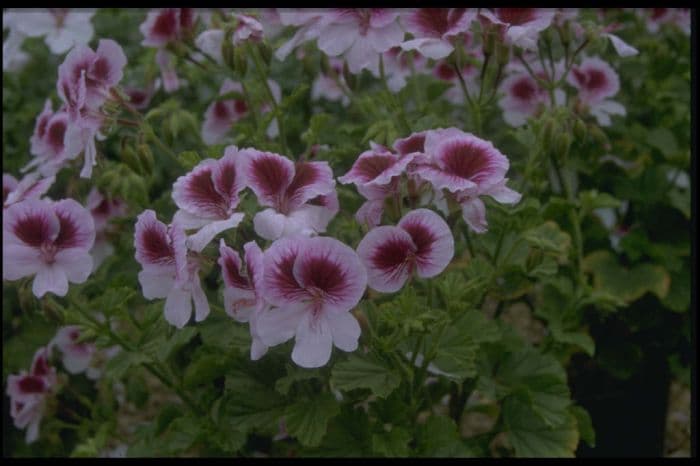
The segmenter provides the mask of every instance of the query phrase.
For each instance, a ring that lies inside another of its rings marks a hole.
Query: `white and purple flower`
[[[396,226],[380,226],[373,229],[364,237],[358,246],[357,252],[367,270],[369,287],[381,292],[394,292],[400,290],[413,273],[423,278],[431,278],[442,272],[453,258],[454,252],[454,240],[448,224],[436,213],[427,209],[417,209],[406,214]]]
[[[207,159],[202,161],[187,174],[178,178],[173,186],[172,197],[179,209],[175,214],[174,221],[179,223],[183,228],[188,229],[199,228],[198,232],[188,237],[187,244],[188,248],[194,251],[199,252],[218,234],[228,229],[237,227],[245,214],[235,211],[239,201],[239,192],[246,187],[245,179],[238,162],[238,149],[234,146],[228,146],[223,157],[217,160],[213,159]]]
[[[257,234],[266,239],[273,240],[278,238],[297,234],[310,235],[323,232],[330,221],[337,213],[339,208],[332,171],[327,162],[300,162],[294,163],[288,159],[275,153],[263,152],[250,148],[239,151],[240,165],[247,183],[256,195],[259,205],[269,207],[255,215],[254,227]]]
[[[403,15],[402,21],[407,31],[413,34],[414,38],[402,43],[401,47],[405,50],[416,50],[426,57],[434,59],[440,59],[448,56],[454,49],[454,39],[461,34],[467,34],[473,21],[476,17],[476,12],[465,8],[420,8]]]
[[[135,258],[142,266],[142,271],[138,275],[144,297],[149,300],[161,298],[166,298],[164,313],[166,320],[172,325],[182,329],[192,316],[192,301],[194,301],[196,322],[203,321],[208,315],[210,310],[207,298],[201,286],[198,273],[200,267],[196,261],[187,257],[186,236],[182,227],[176,222],[168,226],[157,220],[155,212],[149,209],[140,214],[137,219],[134,243],[136,251]]]
[[[257,322],[257,330],[263,342],[269,346],[278,345],[294,337],[295,343],[291,359],[300,366],[310,368],[323,366],[328,362],[333,346],[348,352],[356,350],[361,330],[358,322],[350,312],[358,303],[365,291],[367,282],[367,274],[355,251],[334,238],[312,237],[296,237],[277,240],[263,255],[264,270],[262,284],[265,298],[274,307],[261,313]]]
[[[93,269],[93,262],[89,252],[93,245],[95,237],[95,228],[90,212],[70,198],[55,202],[44,200],[28,200],[14,204],[4,210],[3,221],[3,280],[15,280],[29,276],[35,276],[32,289],[35,296],[41,297],[48,292],[64,297],[68,290],[68,283],[84,283]]]
[[[479,13],[480,17],[499,28],[500,31],[507,43],[518,46],[527,50],[536,50],[539,33],[550,26],[555,16],[555,10],[547,8],[495,8],[491,11],[482,8]]]
[[[13,204],[26,200],[33,199],[38,200],[47,192],[55,180],[55,176],[51,176],[46,178],[41,178],[38,173],[33,172],[24,176],[19,182],[12,176],[8,174],[3,174],[3,208],[6,208]]]
[[[580,65],[572,67],[571,72],[567,77],[567,81],[578,90],[578,96],[581,102],[588,107],[590,112],[597,120],[601,126],[609,126],[611,122],[610,115],[626,115],[625,107],[618,102],[609,99],[617,94],[620,88],[619,76],[609,64],[597,57],[588,57],[582,61]]]

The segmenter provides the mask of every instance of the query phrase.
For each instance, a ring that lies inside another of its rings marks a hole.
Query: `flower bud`
[[[484,56],[493,54],[495,50],[496,39],[496,35],[494,30],[490,28],[485,32],[483,44],[483,52]]]
[[[139,163],[140,161],[140,166],[144,168],[145,174],[152,174],[154,167],[154,157],[149,145],[145,144],[139,144],[137,148],[137,154]]]
[[[497,62],[499,66],[504,66],[508,64],[510,60],[510,48],[506,43],[498,42],[496,48],[497,58]]]
[[[121,154],[121,160],[133,171],[138,174],[142,174],[143,170],[139,161],[139,159],[135,151],[131,145],[127,145],[122,149]]]
[[[561,132],[555,137],[554,142],[554,155],[560,158],[564,158],[568,153],[571,142],[571,136],[566,132]]]
[[[222,55],[224,63],[232,70],[235,72],[234,46],[231,40],[225,38],[222,43],[221,50]]]
[[[590,125],[588,128],[588,132],[592,139],[597,143],[605,147],[605,146],[609,145],[609,140],[607,136],[603,130],[597,125]]]
[[[547,118],[543,126],[541,134],[542,140],[542,145],[545,151],[551,150],[553,147],[553,142],[555,130],[555,124],[553,119]]]
[[[581,119],[577,117],[574,124],[573,129],[574,134],[577,140],[581,140],[585,138],[587,133],[587,131],[586,124]]]
[[[268,66],[270,65],[272,58],[272,51],[269,45],[266,42],[262,41],[256,44],[261,57],[264,63]]]
[[[350,72],[348,66],[347,62],[344,62],[342,71],[344,80],[350,89],[354,91],[356,88],[357,83],[357,79],[355,75]]]
[[[235,47],[233,55],[234,67],[235,71],[242,77],[244,76],[247,70],[247,56],[243,47]]]

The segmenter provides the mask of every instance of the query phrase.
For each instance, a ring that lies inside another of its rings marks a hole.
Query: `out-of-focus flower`
[[[528,73],[524,67],[514,66],[514,72],[504,79],[499,88],[504,95],[499,100],[498,105],[503,111],[503,119],[510,125],[516,127],[526,123],[527,118],[535,116],[540,109],[552,105],[549,93],[540,83]],[[543,81],[550,81],[550,76],[539,64],[532,64],[531,68],[536,76]],[[556,105],[561,105],[565,104],[565,95],[562,89],[555,89],[554,93]],[[555,74],[553,79],[556,83],[562,76],[564,71],[564,65],[561,61],[555,64]]]
[[[13,13],[8,12],[3,14],[3,30],[10,28],[10,31],[3,43],[3,71],[18,71],[26,64],[29,59],[29,55],[20,48],[25,41],[26,36],[20,32],[17,28],[12,26],[14,15]]]
[[[72,325],[60,328],[52,340],[49,345],[50,348],[54,346],[58,348],[62,355],[62,361],[63,365],[68,372],[72,374],[78,374],[85,371],[88,368],[90,361],[97,350],[94,343],[86,342],[79,342],[81,335],[80,327]]]
[[[239,192],[244,189],[246,185],[245,178],[238,162],[238,150],[236,146],[228,146],[223,157],[217,160],[213,159],[207,159],[202,161],[187,174],[178,178],[173,186],[172,197],[179,209],[174,216],[174,221],[186,229],[199,228],[198,232],[188,237],[187,242],[188,248],[199,253],[217,234],[228,229],[236,227],[243,218],[244,214],[236,211],[239,201]]]
[[[136,251],[135,258],[142,266],[142,271],[138,275],[144,297],[148,299],[166,298],[164,313],[166,320],[172,325],[182,329],[192,316],[192,301],[194,301],[196,322],[203,321],[208,315],[210,310],[206,296],[201,287],[198,273],[199,267],[197,262],[187,257],[186,236],[182,227],[176,222],[168,226],[157,220],[155,212],[149,209],[139,215],[136,223],[134,244]]]
[[[150,47],[163,47],[172,42],[183,39],[187,35],[191,33],[194,27],[197,15],[195,10],[190,8],[168,8],[151,10],[147,14],[146,20],[140,25],[139,29],[144,37],[142,45]]]
[[[265,253],[263,260],[264,265],[263,286],[265,299],[274,307],[261,313],[257,322],[257,330],[263,342],[270,347],[296,337],[291,359],[300,366],[310,368],[323,366],[328,362],[333,345],[344,351],[355,351],[361,331],[358,322],[349,311],[357,305],[365,290],[367,282],[366,272],[355,251],[334,238],[312,237],[279,238]]]
[[[254,227],[257,234],[266,239],[272,240],[285,236],[300,234],[309,235],[323,232],[330,221],[338,212],[339,208],[332,171],[327,162],[293,162],[282,156],[249,148],[239,151],[240,165],[247,183],[256,195],[259,205],[269,207],[255,215]]]
[[[402,43],[401,47],[405,50],[416,50],[428,58],[439,59],[446,57],[454,50],[453,42],[456,36],[467,33],[476,15],[476,11],[464,8],[419,8],[403,15],[401,19],[407,31],[413,34],[414,38]]]
[[[28,200],[12,205],[3,212],[3,280],[15,280],[28,276],[35,275],[32,289],[35,296],[41,297],[48,292],[64,297],[68,290],[68,283],[83,283],[91,273],[93,264],[89,251],[93,245],[95,237],[95,229],[91,214],[73,199],[65,199],[57,202],[46,200]]]
[[[104,259],[114,253],[114,249],[107,238],[108,222],[113,218],[126,215],[126,205],[122,200],[104,197],[94,186],[88,195],[86,202],[86,208],[90,211],[95,225],[96,235],[94,245],[90,252],[93,258],[93,271],[97,269]]]
[[[509,43],[527,50],[536,50],[539,33],[546,29],[551,24],[555,14],[555,9],[525,8],[495,8],[491,11],[482,8],[479,13],[480,18],[484,19],[498,27],[503,38]]]
[[[310,10],[302,9],[278,9],[277,12],[281,26],[294,26],[299,28],[291,39],[281,46],[275,53],[277,59],[282,61],[298,46],[304,42],[318,38],[321,31],[332,18],[325,9]]]
[[[48,191],[55,180],[55,176],[51,176],[46,178],[40,178],[38,173],[34,172],[26,175],[18,182],[13,176],[6,174],[3,175],[3,191],[4,195],[3,204],[3,208],[6,208],[13,204],[26,200],[33,199],[37,200]]]
[[[80,9],[51,8],[35,10],[14,9],[5,14],[12,15],[10,28],[15,29],[25,36],[30,37],[43,37],[51,52],[56,55],[64,53],[75,45],[86,44],[90,41],[94,33],[91,21],[96,11],[89,9]]]
[[[618,93],[620,86],[618,75],[610,65],[597,57],[590,57],[583,60],[580,65],[572,67],[571,72],[567,77],[567,81],[578,90],[578,96],[582,103],[589,107],[589,111],[597,120],[601,126],[609,126],[611,122],[610,115],[626,115],[626,110],[619,102],[608,99]]]
[[[399,47],[393,47],[383,54],[384,66],[387,79],[387,86],[393,92],[399,92],[406,84],[407,77],[416,74],[424,74],[427,61],[424,56],[416,52],[405,52]]]
[[[36,157],[21,170],[25,171],[35,167],[44,176],[50,176],[55,174],[65,163],[68,159],[68,153],[66,149],[66,136],[67,130],[70,124],[70,117],[68,113],[62,110],[54,113],[50,99],[47,99],[43,110],[37,118],[33,135],[30,140],[30,153]]]
[[[439,215],[428,209],[417,209],[406,214],[396,226],[380,226],[373,229],[364,237],[356,249],[368,273],[368,285],[375,290],[383,292],[394,292],[399,290],[414,272],[422,278],[434,277],[443,271],[454,255],[454,240],[449,227]]]
[[[224,100],[217,100],[208,106],[204,116],[204,121],[202,125],[202,138],[206,145],[212,145],[220,143],[231,129],[232,124],[244,117],[248,114],[248,105],[244,98],[233,98]],[[243,89],[240,83],[226,79],[219,90],[219,96],[234,92],[242,93]]]
[[[347,86],[344,78],[342,74],[343,62],[339,58],[330,57],[329,64],[335,74],[335,78],[328,74],[320,73],[314,80],[311,91],[311,95],[312,99],[317,100],[321,98],[331,101],[340,101],[343,106],[347,106],[350,100],[341,86]]]
[[[7,393],[10,398],[10,414],[14,421],[15,426],[19,429],[27,429],[25,440],[28,445],[37,440],[39,432],[39,424],[44,414],[47,400],[51,395],[57,383],[56,369],[49,365],[49,351],[45,346],[36,351],[29,373],[22,371],[17,375],[9,375],[7,382]]]
[[[349,71],[355,74],[359,73],[364,69],[368,69],[376,75],[379,71],[379,60],[380,54],[398,45],[403,41],[404,33],[397,20],[398,12],[388,9],[337,9],[328,13],[328,22],[319,34],[317,43],[319,48],[329,56],[343,56],[347,62]]]

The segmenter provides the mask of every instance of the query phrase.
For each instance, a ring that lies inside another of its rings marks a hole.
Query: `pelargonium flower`
[[[40,422],[45,410],[47,400],[57,383],[56,370],[49,365],[49,351],[45,346],[36,351],[29,373],[22,371],[17,375],[9,375],[7,381],[7,393],[10,398],[10,414],[14,421],[15,426],[19,429],[27,429],[25,440],[28,445],[38,438]]]
[[[282,62],[289,54],[293,50],[302,43],[317,38],[324,27],[332,18],[325,9],[311,10],[313,9],[286,9],[282,8],[277,10],[280,24],[284,26],[294,26],[299,28],[291,39],[281,46],[275,53],[275,57]]]
[[[95,237],[95,230],[92,218],[87,210],[71,198],[54,202],[47,200],[28,200],[14,204],[4,210],[3,221],[3,280],[15,280],[25,277],[35,275],[32,291],[39,298],[48,292],[64,297],[68,290],[68,283],[84,283],[91,272],[93,264],[89,251],[93,245]]]
[[[393,92],[399,92],[407,83],[406,78],[414,74],[424,73],[427,62],[426,58],[422,55],[416,52],[404,52],[401,47],[393,47],[382,55],[383,59],[388,88]],[[411,68],[410,60],[414,61]],[[375,75],[377,78],[381,75]]]
[[[463,217],[472,230],[478,233],[484,233],[487,227],[484,204],[479,197],[486,194],[501,203],[518,203],[522,196],[506,186],[507,179],[504,177],[509,167],[509,160],[489,142],[473,135],[454,128],[428,131],[425,137],[424,156],[417,156],[415,165],[412,171],[414,175],[432,184],[435,190],[446,190],[461,204]]]
[[[68,372],[72,374],[78,374],[85,371],[88,367],[91,360],[97,350],[94,343],[86,342],[79,342],[81,335],[80,327],[73,325],[61,327],[58,331],[50,343],[49,348],[57,347],[62,355],[62,361],[63,365]]]
[[[148,12],[146,19],[139,28],[144,37],[142,45],[150,47],[163,47],[172,42],[182,39],[194,29],[197,14],[196,10],[189,8],[166,8],[164,9],[155,9]]]
[[[261,339],[258,332],[257,322],[260,314],[269,307],[262,290],[263,266],[263,253],[255,241],[244,244],[245,258],[245,267],[243,267],[240,257],[236,251],[226,245],[222,238],[219,245],[220,257],[217,261],[221,268],[225,286],[224,293],[224,308],[226,313],[239,322],[249,322],[252,342],[250,355],[252,360],[259,360],[267,351],[268,347]]]
[[[407,31],[413,34],[414,38],[402,43],[401,47],[405,50],[417,50],[426,57],[434,59],[440,59],[449,55],[454,49],[453,40],[457,35],[467,33],[477,13],[465,8],[418,8],[404,15],[402,19]]]
[[[462,88],[459,82],[459,78],[453,66],[445,60],[441,60],[436,63],[433,71],[433,75],[440,80],[453,84],[444,94],[444,98],[450,102],[455,104],[459,104],[465,101],[465,96]],[[465,84],[468,90],[478,89],[479,68],[474,63],[466,62],[461,69],[462,78],[465,80]],[[476,58],[480,58],[478,52],[468,52],[468,54]]]
[[[332,171],[327,162],[300,162],[294,163],[287,158],[274,153],[263,152],[250,148],[239,151],[240,166],[248,185],[256,195],[260,205],[270,207],[256,214],[254,220],[254,227],[257,234],[266,239],[272,240],[282,237],[301,233],[307,235],[323,232],[330,221],[339,210]]]
[[[263,40],[263,25],[256,19],[247,15],[232,13],[232,15],[237,21],[231,40],[232,45],[238,45],[246,41],[259,42]],[[204,52],[220,64],[224,64],[222,49],[223,42],[225,38],[225,31],[221,29],[208,29],[200,33],[195,40],[195,44]]]
[[[442,272],[453,258],[454,252],[454,241],[449,225],[438,215],[429,209],[416,209],[406,214],[396,226],[379,226],[369,231],[358,245],[357,252],[367,271],[369,287],[381,292],[394,292],[399,290],[414,272],[421,278],[431,278]]]
[[[26,171],[38,165],[38,171],[44,176],[50,176],[55,174],[68,159],[68,152],[66,149],[66,136],[67,130],[70,124],[70,116],[66,111],[60,110],[54,113],[50,99],[47,99],[43,110],[37,118],[33,135],[30,140],[30,153],[36,157],[21,170]]]
[[[342,73],[343,61],[337,58],[331,57],[328,61],[336,76],[336,79],[327,74],[319,73],[312,84],[311,95],[312,99],[317,100],[321,98],[331,101],[339,101],[344,106],[349,105],[350,100],[341,86],[346,86],[345,80]]]
[[[155,211],[148,209],[139,215],[136,222],[134,243],[136,251],[135,257],[142,267],[142,271],[138,275],[144,297],[149,300],[161,298],[166,298],[164,313],[166,320],[172,325],[182,329],[189,320],[192,313],[192,300],[195,307],[195,319],[198,323],[208,316],[210,310],[206,296],[201,287],[198,272],[199,266],[196,261],[187,257],[186,236],[182,227],[175,221],[169,227],[156,219]]]
[[[204,121],[202,125],[202,140],[208,145],[212,145],[220,143],[231,129],[232,124],[246,116],[249,112],[248,105],[245,99],[240,98],[232,98],[224,100],[217,100],[208,106],[204,116]],[[240,83],[225,79],[219,91],[220,96],[233,92],[244,93]]]
[[[161,83],[160,79],[156,79],[148,83],[145,87],[137,86],[127,86],[123,88],[124,92],[129,98],[129,102],[136,110],[144,110],[148,107],[153,96],[160,87]]]
[[[62,8],[51,8],[24,12],[20,10],[11,11],[13,18],[12,25],[26,37],[42,37],[52,53],[56,55],[64,53],[75,45],[89,43],[94,33],[91,21],[95,11],[88,9],[77,9],[73,10]]]
[[[2,18],[3,24],[3,31],[8,28],[10,29],[9,33],[3,43],[3,50],[2,54],[3,62],[3,71],[18,71],[29,61],[29,54],[23,51],[21,47],[27,37],[14,26],[14,22],[15,12],[3,12]]]
[[[336,56],[343,55],[347,61],[349,71],[355,74],[360,73],[362,69],[368,69],[376,75],[379,71],[379,55],[393,47],[397,46],[403,41],[404,33],[397,20],[398,12],[387,9],[375,8],[371,9],[336,9],[328,14],[328,22],[319,34],[317,45],[325,53],[330,56]]]
[[[201,162],[187,174],[178,178],[173,186],[172,197],[179,209],[175,214],[174,221],[179,223],[185,229],[199,228],[198,232],[189,237],[187,243],[190,249],[197,252],[201,251],[217,234],[228,229],[236,227],[245,215],[235,210],[239,202],[239,192],[245,188],[245,179],[237,161],[238,155],[238,150],[236,146],[228,146],[223,157],[217,160],[213,159],[206,159]]]
[[[367,282],[367,274],[355,251],[334,238],[314,237],[294,237],[276,240],[264,254],[263,263],[264,272],[262,284],[265,298],[274,307],[261,313],[257,321],[258,332],[263,342],[270,347],[296,337],[291,359],[300,366],[310,368],[323,366],[328,362],[333,345],[344,351],[355,351],[361,331],[358,322],[349,311],[355,307],[364,293]]]
[[[514,72],[504,79],[500,86],[503,96],[499,99],[498,104],[503,111],[503,119],[510,125],[515,127],[524,125],[529,117],[535,116],[542,107],[551,106],[551,101],[548,91],[534,78],[522,67],[516,66]],[[537,77],[545,81],[550,81],[549,75],[539,65],[532,65],[532,69]],[[566,96],[562,89],[555,89],[555,102],[559,105],[564,105]],[[554,81],[558,81],[564,73],[564,65],[561,61],[555,64],[555,72]]]
[[[527,50],[536,50],[539,33],[549,27],[553,20],[555,13],[554,9],[526,8],[494,8],[492,12],[482,8],[479,13],[480,17],[495,25],[500,29],[503,36],[508,43],[521,47]]]
[[[127,62],[126,56],[118,43],[110,39],[100,39],[96,51],[84,45],[77,45],[69,52],[64,61],[59,67],[58,74],[57,89],[59,97],[64,101],[72,118],[75,119],[84,107],[90,110],[95,110],[103,104],[109,95],[109,90],[119,82],[123,76],[123,69]]]
[[[40,178],[38,173],[35,172],[25,175],[19,183],[13,176],[6,174],[3,175],[3,208],[6,208],[13,204],[26,200],[33,199],[38,199],[47,192],[55,180],[55,176],[51,176],[46,178]]]
[[[609,64],[597,57],[588,57],[582,61],[580,65],[572,67],[571,72],[567,77],[567,81],[578,90],[578,96],[582,103],[588,106],[590,112],[602,126],[609,126],[611,122],[610,115],[618,114],[624,116],[626,112],[625,108],[619,102],[607,99],[617,94],[620,88],[619,78],[616,72]]]

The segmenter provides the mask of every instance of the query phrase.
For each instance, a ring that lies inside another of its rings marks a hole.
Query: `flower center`
[[[55,255],[58,249],[54,243],[44,242],[40,247],[40,251],[42,259],[47,263],[51,264],[55,262]]]

